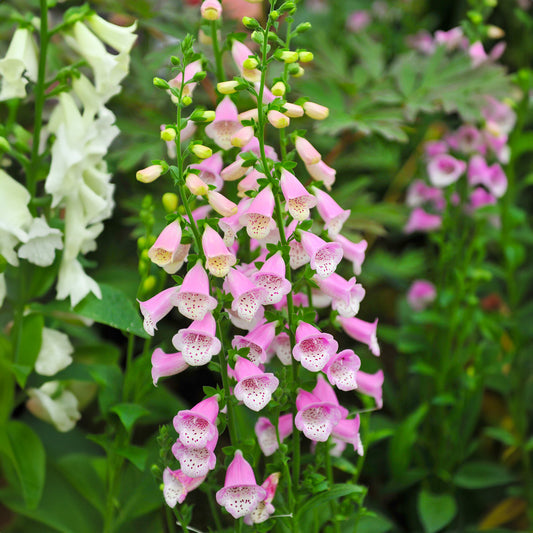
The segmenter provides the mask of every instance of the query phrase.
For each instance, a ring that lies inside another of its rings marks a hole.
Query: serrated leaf
[[[117,414],[127,431],[130,431],[137,420],[141,417],[151,413],[147,409],[140,405],[131,403],[121,403],[111,408],[111,411]]]
[[[420,491],[418,499],[418,513],[423,526],[425,533],[435,533],[441,530],[453,520],[457,511],[457,507],[454,497],[448,494],[435,495],[424,489]]]

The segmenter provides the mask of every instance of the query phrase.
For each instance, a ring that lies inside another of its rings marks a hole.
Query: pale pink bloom
[[[175,304],[178,287],[172,287],[162,291],[150,299],[143,302],[139,301],[141,313],[143,314],[144,320],[143,325],[145,330],[149,335],[153,336],[158,322],[163,318],[171,311]]]
[[[353,271],[355,275],[360,275],[362,268],[362,264],[365,258],[365,254],[368,244],[366,240],[362,240],[357,243],[354,243],[345,237],[339,234],[333,239],[341,245],[343,250],[343,257],[353,263]]]
[[[260,307],[262,307],[266,297],[266,289],[259,287],[243,274],[232,267],[229,272],[224,283],[224,289],[227,293],[231,293],[233,297],[231,309],[243,320],[250,322],[253,320]]]
[[[231,268],[236,262],[236,258],[234,254],[229,251],[220,235],[208,225],[206,225],[202,238],[202,245],[205,257],[206,257],[206,267],[213,276],[220,277],[225,277]]]
[[[490,52],[489,54],[486,53],[481,42],[477,41],[469,47],[468,52],[472,62],[472,68],[476,68],[486,63],[491,62],[497,61],[503,54],[507,45],[503,42],[497,43]]]
[[[252,512],[244,517],[244,523],[251,526],[255,523],[260,523],[264,522],[274,513],[275,509],[271,502],[274,499],[280,476],[280,472],[276,472],[269,475],[261,487],[265,489],[266,493],[265,497]]]
[[[313,146],[308,140],[302,137],[297,136],[295,140],[295,147],[298,154],[300,158],[301,158],[305,165],[313,165],[318,163],[321,159],[321,154]]]
[[[304,231],[300,231],[301,243],[305,251],[310,256],[310,265],[312,269],[316,271],[317,275],[322,278],[325,278],[335,271],[343,256],[343,250],[341,245],[336,242],[327,242],[310,232]]]
[[[250,331],[254,329],[263,321],[264,315],[264,307],[260,306],[257,312],[253,317],[251,321],[245,320],[240,317],[237,312],[231,309],[225,309],[229,317],[232,324],[237,328],[245,330]]]
[[[180,244],[182,232],[178,219],[165,227],[149,250],[148,255],[152,262],[166,270],[169,269],[175,272],[180,268],[184,261],[188,252],[189,246]]]
[[[326,119],[329,115],[329,109],[326,107],[314,102],[306,101],[308,102],[304,102],[302,106],[306,115],[311,118],[315,120],[322,120]]]
[[[254,134],[254,128],[251,126],[243,126],[238,131],[233,134],[230,141],[233,146],[239,147],[243,147],[253,138]]]
[[[293,103],[287,102],[283,104],[283,106],[284,114],[290,118],[298,118],[303,116],[304,114],[304,110],[302,106]]]
[[[516,122],[516,114],[509,105],[496,99],[491,96],[486,96],[487,106],[482,109],[482,113],[486,121],[486,127],[497,136],[505,136],[509,134],[513,128]]]
[[[234,458],[227,469],[224,487],[216,493],[216,497],[217,503],[222,506],[236,519],[251,513],[266,496],[266,490],[257,485],[252,468],[248,462],[244,459],[241,450],[236,450]]]
[[[257,180],[261,178],[266,178],[266,176],[253,168],[243,179],[238,182],[238,196],[245,199],[245,192],[259,189],[259,185]]]
[[[373,374],[366,373],[360,370],[359,370],[357,375],[358,391],[375,399],[377,408],[382,408],[383,404],[382,396],[383,392],[382,388],[384,380],[384,375],[382,369]]]
[[[199,260],[194,267],[189,270],[185,276],[177,294],[175,298],[176,305],[180,313],[184,316],[192,320],[202,320],[207,313],[215,309],[217,305],[217,300],[210,295],[208,276]]]
[[[330,195],[316,187],[312,188],[314,194],[317,199],[317,209],[320,216],[325,223],[324,227],[328,232],[328,236],[333,239],[341,230],[344,223],[350,215],[351,211],[342,209]]]
[[[435,300],[437,295],[435,285],[427,280],[416,280],[411,285],[407,293],[407,301],[412,309],[416,311],[422,311]]]
[[[469,160],[468,173],[469,183],[472,185],[482,184],[489,190],[491,194],[498,198],[502,197],[505,193],[507,189],[507,178],[501,166],[496,163],[490,166],[488,166],[482,156],[476,155]]]
[[[362,10],[358,10],[360,11],[355,11],[349,14],[347,19],[346,26],[348,30],[355,33],[359,32],[364,29],[370,24],[371,20],[370,14],[366,11]]]
[[[275,228],[276,224],[273,218],[273,214],[275,202],[271,187],[267,186],[256,195],[244,213],[239,218],[239,222],[245,226],[248,234],[251,238],[260,239],[267,237],[271,230]]]
[[[209,440],[205,446],[200,447],[192,446],[185,446],[179,439],[172,447],[172,453],[180,463],[180,466],[183,473],[191,478],[205,478],[209,471],[214,469],[216,465],[216,458],[214,451],[218,438],[218,433],[213,438]]]
[[[332,298],[321,290],[316,288],[312,288],[312,298],[313,306],[318,309],[324,309],[332,305]]]
[[[356,376],[361,364],[359,357],[352,350],[348,349],[333,355],[328,362],[324,369],[331,384],[344,391],[350,391],[356,389],[358,385],[357,384]]]
[[[275,337],[271,344],[271,348],[274,352],[280,361],[283,365],[287,366],[292,364],[292,359],[290,338],[288,334],[282,331]]]
[[[470,193],[469,200],[470,200],[469,209],[471,211],[477,210],[477,209],[487,205],[492,205],[496,204],[497,200],[495,196],[481,187],[477,187]]]
[[[254,429],[258,440],[258,443],[264,455],[268,457],[272,455],[279,447],[275,426],[271,423],[269,419],[264,417],[260,417],[257,422]],[[278,425],[279,440],[282,441],[293,432],[293,418],[291,413],[279,416]]]
[[[310,208],[314,207],[317,203],[317,198],[309,193],[305,187],[301,183],[294,175],[285,169],[282,169],[281,173],[280,184],[283,195],[287,205],[287,210],[293,218],[299,221],[307,220],[310,214]]]
[[[192,138],[197,128],[196,124],[192,121],[191,120],[187,121],[186,126],[181,130],[180,135],[180,142],[183,143]],[[175,143],[171,143],[175,146],[174,147],[173,153],[175,153],[176,148]],[[168,143],[167,146],[168,148]]]
[[[201,60],[196,60],[185,67],[184,78],[182,72],[180,73],[174,78],[168,82],[171,87],[178,89],[182,86],[184,79],[185,85],[183,88],[183,96],[188,96],[192,97],[193,92],[197,84],[196,82],[190,82],[195,75],[202,70]]]
[[[251,275],[251,279],[256,285],[265,289],[267,295],[264,302],[265,305],[279,302],[291,289],[291,283],[285,278],[286,266],[279,250],[273,256],[266,260],[260,270]]]
[[[317,372],[323,369],[330,359],[336,352],[338,348],[338,344],[331,334],[323,333],[318,329],[311,325],[304,322],[300,322],[296,330],[296,344],[292,351],[294,359],[300,362],[304,368],[313,372]]]
[[[433,141],[429,141],[424,144],[424,150],[426,157],[431,158],[435,157],[435,156],[447,153],[449,148],[447,142],[440,140]]]
[[[181,350],[184,361],[191,366],[200,366],[209,363],[213,355],[219,354],[221,346],[220,340],[216,336],[216,323],[211,313],[206,313],[202,320],[196,320],[187,328],[182,329],[173,337],[172,342],[176,349]]]
[[[310,261],[310,258],[303,246],[301,242],[299,242],[295,239],[291,239],[289,243],[290,248],[289,257],[289,264],[292,269],[296,269],[306,264]],[[285,230],[287,241],[295,231],[297,225],[297,221],[293,220]]]
[[[299,292],[297,293],[293,293],[292,298],[294,307],[309,307],[309,299],[306,293]],[[277,310],[279,310],[287,308],[287,296],[286,295],[278,302],[272,306]]]
[[[206,195],[209,190],[207,185],[198,175],[193,173],[190,173],[186,175],[185,184],[189,191],[193,194],[200,197]]]
[[[247,199],[238,204],[236,213],[228,217],[224,217],[219,219],[218,224],[219,227],[224,233],[223,241],[226,246],[231,247],[234,243],[238,232],[243,226],[239,221],[240,216],[246,207],[246,201],[250,201]]]
[[[161,348],[156,348],[151,357],[151,362],[152,368],[151,373],[154,386],[157,386],[158,378],[175,375],[182,372],[188,368],[188,364],[184,360],[183,356],[180,352],[174,353],[165,353]]]
[[[202,18],[209,20],[218,20],[222,14],[222,6],[218,0],[204,0],[201,6],[200,10]]]
[[[435,32],[435,40],[436,44],[441,45],[445,45],[448,50],[453,50],[460,47],[463,47],[465,43],[465,38],[462,29],[458,26],[447,31],[441,31],[439,30]]]
[[[143,183],[150,183],[154,181],[160,177],[164,172],[162,165],[158,164],[154,164],[156,165],[151,165],[143,169],[136,172],[136,179]]]
[[[461,175],[466,171],[466,162],[459,160],[448,154],[442,154],[431,159],[427,168],[430,182],[437,187],[445,187],[457,181]]]
[[[223,180],[220,174],[222,170],[223,163],[222,154],[220,151],[213,154],[213,155],[197,164],[190,164],[188,168],[200,170],[199,177],[202,181],[208,185],[214,185],[217,192],[223,187]]]
[[[165,501],[169,507],[173,508],[177,503],[182,504],[188,493],[196,488],[205,480],[205,476],[197,478],[191,478],[187,476],[180,470],[171,471],[167,466],[163,473],[163,485],[164,483],[163,493]]]
[[[490,130],[487,122],[486,128],[483,132],[484,139],[486,144],[487,148],[492,151],[500,163],[507,164],[510,159],[510,148],[508,144],[508,139],[507,135],[503,135],[496,132],[491,128]]]
[[[214,121],[209,124],[205,127],[205,133],[210,138],[219,146],[225,150],[229,150],[232,146],[231,137],[237,133],[242,127],[238,117],[238,109],[229,96],[225,96],[216,108],[216,113]]]
[[[354,419],[343,419],[333,428],[332,435],[333,440],[352,445],[359,455],[364,455],[359,433],[360,421],[359,413]],[[341,454],[343,449],[341,448]]]
[[[242,148],[242,152],[251,152],[259,158],[261,158],[260,144],[258,138],[254,136],[247,145]],[[277,162],[279,159],[275,150],[269,145],[265,145],[265,154],[267,158]]]
[[[203,205],[198,207],[191,212],[193,220],[198,221],[207,218],[211,210],[211,206],[207,205]],[[189,223],[188,215],[184,215],[185,220]]]
[[[429,232],[439,229],[442,224],[442,218],[440,215],[428,213],[421,208],[417,207],[412,211],[404,228],[404,233],[411,233],[416,231]]]
[[[478,152],[484,149],[483,142],[483,138],[480,131],[472,125],[464,124],[455,133],[447,136],[446,141],[452,149],[468,154],[474,152]]]
[[[195,448],[202,448],[206,446],[208,442],[216,438],[218,433],[215,422],[219,412],[218,396],[212,396],[201,401],[189,410],[185,410],[179,411],[173,420],[173,424],[176,431],[179,435],[179,439],[184,446]]]
[[[436,49],[436,45],[431,34],[424,30],[422,30],[417,33],[413,35],[407,36],[406,41],[408,46],[426,55],[432,55]]]
[[[217,191],[209,190],[207,193],[208,202],[214,210],[219,214],[224,217],[229,217],[233,215],[237,214],[238,208],[237,204],[236,204]]]
[[[295,425],[298,430],[302,431],[308,439],[318,442],[325,442],[329,437],[334,427],[343,419],[347,416],[348,412],[344,407],[340,406],[333,389],[320,374],[317,379],[317,384],[312,393],[304,390],[299,390],[296,400],[296,406],[298,411],[295,418]]]
[[[358,313],[361,302],[365,295],[365,291],[361,284],[356,283],[356,277],[351,277],[349,281],[337,274],[333,272],[328,278],[322,279],[317,276],[313,279],[318,285],[322,292],[332,298],[332,309],[336,310],[342,317],[353,317]]]
[[[243,78],[253,83],[260,81],[261,77],[261,72],[256,69],[247,69],[243,67],[243,63],[250,56],[254,55],[250,49],[245,45],[237,40],[234,39],[231,52],[234,60]]]
[[[265,363],[267,359],[267,353],[271,344],[275,337],[276,322],[273,322],[260,324],[250,331],[246,336],[236,335],[232,341],[232,347],[236,349],[245,348],[250,348],[247,357],[252,363],[257,364]]]
[[[322,181],[327,190],[331,190],[331,186],[335,183],[336,170],[329,166],[322,160],[315,164],[307,165],[306,164],[306,168],[312,178],[317,181]]]
[[[272,395],[279,385],[279,380],[271,373],[264,372],[248,359],[238,356],[235,366],[235,378],[237,382],[234,388],[234,394],[237,400],[241,401],[250,409],[257,412],[264,408],[270,402]]]
[[[224,0],[224,4],[225,16],[233,20],[241,21],[244,16],[252,17],[257,19],[261,17],[263,12],[263,0]]]
[[[444,209],[446,203],[442,189],[435,187],[431,187],[421,180],[415,180],[409,185],[406,196],[406,204],[410,207],[416,207],[421,206],[426,203],[432,204],[436,209],[440,210]]]
[[[367,344],[372,354],[376,356],[380,356],[380,348],[378,343],[376,334],[378,319],[377,319],[372,323],[367,322],[356,317],[347,318],[339,316],[338,320],[346,333],[351,337],[360,342]]]
[[[258,122],[258,111],[257,107],[254,107],[254,108],[247,110],[243,112],[239,113],[239,119],[241,123],[246,120],[252,120],[256,122]]]
[[[244,160],[239,156],[237,156],[236,160],[232,163],[224,168],[220,174],[224,181],[234,181],[242,177],[249,171],[249,167],[243,167]]]
[[[281,129],[288,127],[290,124],[290,118],[284,114],[276,110],[272,110],[268,111],[267,116],[268,121],[274,128]]]

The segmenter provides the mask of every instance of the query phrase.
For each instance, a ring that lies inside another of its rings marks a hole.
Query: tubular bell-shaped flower
[[[265,288],[267,295],[264,302],[266,304],[273,304],[279,302],[291,289],[291,284],[285,277],[286,267],[282,257],[281,252],[277,251],[273,256],[266,260],[260,270],[251,275],[251,279],[257,286]]]
[[[184,474],[192,478],[202,478],[206,476],[209,471],[214,469],[216,465],[216,457],[214,452],[218,439],[218,433],[213,438],[208,441],[205,446],[200,447],[192,446],[185,446],[179,439],[172,447],[172,452],[176,458],[180,463],[181,469]]]
[[[416,311],[423,311],[430,303],[434,301],[437,295],[435,285],[427,280],[415,280],[410,287],[407,294],[407,300],[411,308]]]
[[[286,332],[282,331],[275,337],[271,344],[271,348],[278,358],[283,365],[287,366],[292,364],[292,358],[290,338]]]
[[[213,276],[220,277],[225,277],[228,273],[230,269],[236,262],[236,258],[234,254],[229,251],[220,235],[208,225],[206,225],[202,238],[202,245],[206,260],[206,267]]]
[[[335,238],[341,230],[344,223],[350,215],[351,211],[342,209],[334,199],[328,194],[320,189],[313,187],[312,189],[317,201],[317,209],[321,218],[325,223],[324,227],[328,232],[329,238]]]
[[[255,523],[261,523],[267,520],[275,510],[274,506],[271,503],[274,499],[280,476],[280,472],[275,472],[267,477],[266,481],[260,486],[266,490],[266,496],[257,506],[252,512],[244,517],[244,522],[248,525],[252,525]]]
[[[305,251],[310,256],[310,267],[316,271],[318,277],[325,278],[335,271],[336,267],[342,259],[343,255],[342,247],[339,243],[333,242],[327,242],[310,232],[304,231],[300,231],[301,243]]]
[[[307,190],[294,175],[285,169],[281,171],[280,185],[287,205],[287,209],[289,213],[295,220],[302,221],[309,218],[310,208],[314,207],[317,203],[316,197],[310,194]]]
[[[178,291],[178,287],[172,287],[162,291],[150,299],[143,302],[139,301],[141,313],[143,314],[144,320],[143,325],[145,330],[149,335],[153,336],[158,322],[163,318],[171,311],[175,304]]]
[[[308,140],[302,137],[297,136],[295,140],[295,144],[296,150],[300,158],[301,158],[305,165],[314,165],[318,163],[322,158],[320,152],[318,152]]]
[[[218,434],[217,428],[214,424],[219,413],[218,396],[212,396],[201,401],[189,410],[179,411],[173,420],[174,428],[179,435],[179,439],[184,446],[199,448],[206,446],[208,442],[215,438]]]
[[[275,202],[271,187],[267,186],[256,195],[244,213],[239,218],[239,222],[245,226],[248,234],[251,238],[260,239],[267,237],[271,230],[276,229],[276,224],[273,217],[274,206]]]
[[[175,299],[175,304],[182,315],[192,320],[202,320],[207,313],[215,309],[217,305],[217,300],[210,295],[208,276],[199,260],[195,266],[190,269],[185,276],[182,284],[178,289]]]
[[[229,96],[225,96],[218,105],[216,109],[215,120],[205,127],[205,133],[210,138],[219,146],[224,150],[229,150],[232,146],[231,139],[242,127],[238,117],[238,109]]]
[[[235,377],[237,383],[234,389],[234,394],[237,400],[241,401],[250,409],[257,412],[264,408],[270,402],[272,395],[279,385],[279,380],[271,373],[265,373],[248,359],[238,356],[235,367]]]
[[[348,349],[333,355],[324,369],[331,384],[337,386],[340,390],[347,391],[353,390],[357,388],[357,383],[356,376],[361,364],[359,357],[352,350]]]
[[[301,321],[296,330],[296,344],[293,349],[293,356],[295,360],[300,361],[303,367],[313,372],[317,372],[323,369],[338,348],[338,344],[332,335],[323,332],[313,326]]]
[[[265,456],[271,456],[279,447],[275,426],[271,423],[269,419],[265,417],[260,417],[257,422],[254,429],[260,448]],[[281,442],[293,432],[293,417],[291,413],[280,415],[278,422],[279,441]]]
[[[428,165],[428,173],[430,182],[437,187],[445,187],[457,181],[466,169],[466,163],[455,158],[448,154],[441,154],[432,158]]]
[[[275,336],[275,332],[276,322],[271,322],[258,325],[245,336],[236,335],[232,341],[232,345],[235,349],[246,348],[250,348],[247,357],[252,363],[257,364],[265,363],[267,359],[267,352]]]
[[[225,282],[225,289],[227,293],[231,293],[233,297],[231,308],[242,319],[249,322],[253,320],[260,307],[264,304],[266,296],[266,290],[256,285],[242,273],[235,269],[230,269]]]
[[[365,344],[367,344],[371,352],[376,356],[380,356],[380,348],[378,343],[376,334],[378,319],[377,319],[372,323],[367,322],[356,317],[348,318],[339,316],[338,319],[345,332],[351,337]]]
[[[195,75],[202,70],[202,65],[201,60],[197,60],[193,62],[186,65],[184,75],[180,72],[176,77],[169,81],[169,85],[174,88],[180,89],[183,83],[185,83],[183,90],[183,96],[188,96],[192,97],[195,88],[198,82],[191,82]]]
[[[219,191],[223,185],[223,180],[220,174],[222,170],[223,164],[222,154],[220,151],[196,164],[189,165],[189,168],[199,170],[199,178],[208,185],[215,185],[215,190]]]
[[[359,413],[354,419],[344,419],[338,422],[338,424],[333,428],[332,435],[333,440],[342,443],[351,444],[359,455],[363,456],[363,449],[359,433],[360,421]],[[343,452],[344,446],[341,446],[339,455]]]
[[[360,304],[365,295],[365,291],[361,284],[356,283],[356,278],[352,277],[348,281],[336,273],[332,273],[328,278],[322,279],[316,275],[314,278],[315,282],[317,283],[321,291],[332,298],[332,309],[336,310],[342,317],[353,317],[358,313]]]
[[[411,233],[417,231],[430,232],[440,228],[442,224],[442,218],[440,215],[428,213],[418,206],[412,211],[404,228],[404,233]]]
[[[336,174],[336,170],[328,166],[324,161],[320,160],[317,164],[306,165],[306,169],[314,180],[318,181],[322,181],[327,190],[331,190],[331,188],[335,181]]]
[[[163,493],[165,501],[169,507],[174,508],[178,502],[180,505],[185,499],[188,493],[196,488],[205,480],[205,476],[196,478],[192,478],[186,475],[180,470],[173,471],[167,467],[163,473],[163,485],[164,483]]]
[[[42,340],[40,349],[35,364],[35,370],[38,374],[46,376],[52,376],[61,370],[69,366],[72,361],[72,354],[74,350],[69,338],[66,334],[54,329],[44,327],[42,331]]]
[[[217,503],[222,506],[236,519],[251,513],[266,496],[266,490],[257,485],[252,468],[248,462],[244,459],[241,450],[236,450],[234,458],[227,469],[224,487],[216,493],[216,497]]]
[[[157,386],[159,378],[175,375],[182,372],[187,369],[189,365],[184,361],[183,356],[180,352],[174,353],[166,353],[160,348],[156,348],[152,354],[151,360],[152,368],[151,374],[152,376],[154,386]]]
[[[232,47],[231,53],[234,60],[243,77],[247,80],[253,83],[259,82],[261,77],[261,72],[255,68],[250,69],[245,67],[243,64],[249,57],[254,55],[249,48],[241,42],[234,40]]]
[[[163,268],[169,273],[175,273],[181,266],[185,260],[189,249],[189,245],[181,245],[182,230],[178,220],[175,220],[165,227],[149,250],[148,255],[152,262]]]
[[[382,408],[383,404],[383,400],[382,398],[383,392],[382,388],[384,380],[384,375],[381,369],[374,374],[370,374],[359,370],[357,374],[358,391],[375,399],[377,408]]]

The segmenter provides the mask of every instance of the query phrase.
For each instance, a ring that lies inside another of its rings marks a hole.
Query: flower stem
[[[225,81],[225,75],[222,60],[222,56],[218,40],[218,21],[214,20],[215,21],[211,21],[211,32],[213,51],[216,67],[216,78],[218,82]]]

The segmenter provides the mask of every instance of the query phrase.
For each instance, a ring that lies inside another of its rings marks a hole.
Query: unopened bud
[[[259,31],[253,31],[251,35],[251,39],[258,44],[262,44],[263,42],[263,34]]]
[[[313,119],[318,120],[323,120],[329,116],[329,109],[326,107],[316,103],[312,102],[305,102],[303,105],[304,110],[306,115]]]
[[[190,149],[196,156],[201,159],[206,159],[212,156],[212,149],[204,145],[198,144],[193,144]]]
[[[293,65],[298,68],[296,68],[291,72],[290,73],[292,77],[297,78],[301,77],[304,75],[305,71],[300,65]]]
[[[156,278],[154,275],[150,275],[143,281],[142,286],[142,290],[144,293],[148,293],[152,291],[155,287],[157,282]]]
[[[242,65],[244,69],[251,70],[255,69],[259,64],[259,62],[254,58],[246,58],[248,59],[244,60]]]
[[[196,174],[191,173],[186,176],[185,182],[187,187],[191,193],[198,196],[202,196],[206,195],[209,189],[206,183]]]
[[[311,23],[307,22],[305,22],[298,25],[295,31],[299,34],[308,31],[312,27]]]
[[[181,102],[184,106],[187,106],[191,104],[192,103],[192,99],[190,96],[186,95],[187,96],[183,96]]]
[[[154,181],[158,178],[163,174],[164,170],[163,166],[159,164],[155,164],[157,165],[152,165],[136,172],[136,178],[137,180],[143,183],[150,183]]]
[[[294,51],[286,50],[276,54],[276,57],[282,61],[289,64],[298,61],[298,56],[299,58],[298,52]]]
[[[300,52],[299,53],[299,61],[303,63],[307,63],[313,61],[314,57],[313,53],[309,51],[302,51]]]
[[[289,117],[292,118],[296,118],[301,117],[304,115],[304,111],[302,106],[292,103],[286,102],[288,103],[283,104],[284,114]]]
[[[504,37],[505,33],[503,29],[499,27],[493,25],[489,25],[487,28],[487,34],[489,38],[496,39],[500,39]]]
[[[168,192],[163,194],[162,199],[162,203],[163,207],[167,213],[175,212],[178,206],[178,196],[174,193]]]
[[[259,22],[255,19],[251,17],[245,16],[242,18],[242,22],[243,26],[247,28],[247,29],[256,30],[260,28]]]
[[[279,19],[280,13],[276,10],[274,10],[270,12],[270,15],[271,19],[275,21]]]
[[[278,81],[272,86],[271,91],[275,96],[282,96],[284,95],[286,91],[286,87],[284,83],[280,81]]]
[[[201,121],[207,123],[212,122],[215,118],[216,114],[214,110],[205,110],[207,111],[203,111],[202,115],[200,118]]]
[[[218,0],[205,0],[202,4],[200,9],[202,18],[212,21],[219,19],[222,13],[222,6]]]
[[[167,81],[161,78],[155,77],[153,79],[153,85],[156,87],[164,89],[169,89],[170,87]]]
[[[238,206],[233,202],[225,197],[225,196],[215,191],[209,190],[207,194],[208,201],[212,208],[219,214],[224,217],[229,217],[236,214],[238,210]]]
[[[1,137],[0,135],[0,150],[4,152],[10,151],[11,147],[9,143],[5,137]]]
[[[176,137],[176,130],[173,128],[166,128],[161,131],[160,135],[161,139],[168,142],[169,141],[173,141]]]
[[[281,129],[286,127],[290,124],[290,120],[287,116],[280,112],[275,110],[270,110],[267,115],[268,120],[270,124],[276,128]]]
[[[239,84],[239,82],[235,80],[231,80],[229,81],[219,82],[217,85],[217,89],[219,93],[226,95],[233,94],[236,92],[236,88]]]
[[[250,142],[254,135],[254,128],[251,126],[245,126],[239,130],[232,136],[230,140],[232,145],[238,147],[242,148],[244,146],[249,142]]]

